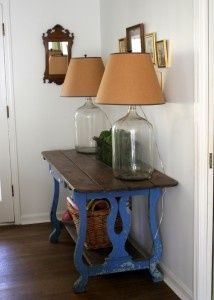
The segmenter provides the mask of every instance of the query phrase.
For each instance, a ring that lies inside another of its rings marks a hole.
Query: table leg
[[[163,279],[163,274],[158,270],[157,265],[160,260],[162,253],[162,245],[160,237],[158,230],[157,221],[156,222],[157,207],[158,199],[159,201],[161,195],[161,191],[160,187],[155,189],[150,189],[149,200],[149,221],[152,238],[153,246],[153,255],[150,260],[150,268],[149,266],[150,273],[154,282],[162,281]]]
[[[86,194],[78,194],[74,195],[74,200],[77,205],[79,209],[79,222],[80,220],[79,229],[77,235],[77,240],[75,248],[74,257],[74,263],[77,270],[80,274],[80,276],[76,282],[74,284],[73,289],[75,293],[82,293],[85,291],[88,280],[88,268],[86,264],[84,263],[83,258],[84,244],[86,237],[87,220],[86,199]]]
[[[50,214],[50,218],[51,222],[54,227],[54,229],[51,234],[50,233],[49,239],[51,243],[57,243],[58,241],[59,236],[62,228],[63,228],[63,223],[57,219],[56,213],[58,205],[59,195],[59,183],[54,177],[54,192],[51,209]]]

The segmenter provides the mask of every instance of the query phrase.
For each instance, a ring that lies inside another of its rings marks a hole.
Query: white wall
[[[164,0],[160,1],[152,0],[101,0],[101,43],[102,55],[105,60],[110,53],[118,51],[118,39],[125,36],[125,28],[143,22],[145,26],[146,33],[157,32],[158,39],[168,39],[170,43],[171,67],[167,72],[164,90],[167,104],[144,109],[156,131],[156,138],[165,167],[166,173],[179,181],[179,187],[167,189],[164,207],[164,220],[161,226],[161,233],[164,248],[162,262],[167,281],[177,290],[181,297],[191,298],[193,289],[193,202],[194,180],[194,136],[193,111],[194,93],[193,81],[194,77],[193,62],[193,0]],[[134,215],[132,227],[132,234],[148,250],[151,245],[148,241],[148,229],[143,227],[145,223],[142,219],[143,214],[146,218],[145,207],[141,198],[137,198],[133,205]],[[109,107],[105,108],[113,121],[120,117],[127,108]],[[158,162],[156,167],[160,168]]]
[[[159,39],[165,38],[170,40],[172,66],[168,71],[164,91],[168,104],[145,109],[156,130],[156,136],[162,158],[164,162],[167,174],[173,177],[179,181],[179,186],[167,191],[164,209],[164,219],[161,230],[164,245],[164,253],[162,261],[165,269],[165,274],[170,277],[170,284],[175,284],[179,291],[188,297],[193,289],[193,180],[194,176],[193,121],[193,9],[192,0],[165,0],[161,1],[149,0],[100,0],[100,8],[98,0],[63,0],[59,1],[41,0],[10,0],[11,6],[11,18],[14,82],[19,173],[20,187],[21,215],[23,223],[37,221],[43,221],[47,219],[50,204],[51,190],[51,179],[48,173],[47,163],[41,160],[41,151],[50,149],[69,148],[74,146],[74,112],[83,100],[78,101],[60,98],[60,86],[53,84],[43,84],[42,80],[44,69],[44,49],[41,36],[48,29],[58,23],[75,33],[73,56],[80,56],[86,53],[93,56],[100,55],[100,26],[101,36],[102,54],[105,60],[109,53],[118,51],[118,38],[125,37],[125,28],[144,21],[146,32],[156,31]],[[143,230],[142,214],[145,215],[142,199],[138,198],[134,203],[133,234],[143,245],[146,241],[146,248],[150,248],[147,242],[147,231]],[[112,121],[116,120],[127,108],[116,107],[105,107]]]
[[[11,0],[11,26],[13,61],[16,119],[19,174],[20,186],[21,216],[22,222],[44,221],[48,216],[50,204],[52,182],[48,172],[48,164],[41,159],[41,151],[50,149],[69,148],[73,147],[74,141],[74,112],[83,100],[60,98],[60,91],[61,87],[54,84],[43,84],[43,76],[45,64],[45,53],[42,38],[42,34],[55,25],[60,24],[74,33],[75,37],[72,51],[74,56],[81,56],[86,53],[92,56],[100,55],[99,0],[59,0],[61,1],[51,0]]]

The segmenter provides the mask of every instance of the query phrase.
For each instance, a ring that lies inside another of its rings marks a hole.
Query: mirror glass
[[[48,42],[48,47],[49,51],[59,51],[57,52],[61,55],[68,55],[68,42],[66,41],[62,41],[64,42]]]
[[[131,51],[134,52],[141,52],[141,41],[140,28],[135,28],[137,29],[133,29],[129,31],[131,46]]]

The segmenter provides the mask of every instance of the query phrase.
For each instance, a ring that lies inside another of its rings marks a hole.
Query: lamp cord
[[[164,204],[165,200],[166,188],[164,188],[162,193],[161,200],[161,214],[157,230],[154,237],[152,247],[152,251],[154,247],[154,241],[156,240],[157,236],[159,233],[161,225],[163,221],[164,215]],[[163,162],[156,139],[155,139],[154,143],[157,151],[158,157],[161,167],[163,174],[166,174],[165,171],[164,163]],[[149,122],[148,118],[146,114],[143,110],[141,106],[140,105],[141,112],[142,112],[145,119]],[[155,135],[156,137],[156,133],[154,129]]]

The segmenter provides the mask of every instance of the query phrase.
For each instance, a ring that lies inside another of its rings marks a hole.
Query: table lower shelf
[[[84,250],[83,255],[88,265],[95,265],[102,264],[105,260],[105,259],[109,254],[111,252],[112,248],[110,248],[91,250],[84,247]],[[127,251],[134,260],[139,261],[137,260],[142,260],[148,258],[139,251],[132,245],[130,241],[126,241],[126,249]],[[65,222],[64,225],[67,231],[75,243],[76,243],[77,239],[77,234],[75,226],[73,222],[69,222]]]

